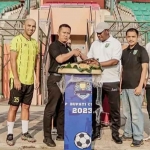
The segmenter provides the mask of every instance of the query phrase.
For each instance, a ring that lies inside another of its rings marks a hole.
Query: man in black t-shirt
[[[144,122],[142,108],[143,97],[144,91],[143,92],[144,84],[145,80],[148,69],[149,58],[147,52],[144,47],[140,46],[138,43],[138,32],[135,28],[131,28],[127,30],[126,35],[127,41],[129,45],[123,52],[121,62],[122,60],[122,86],[121,84],[122,92],[122,97],[123,113],[126,119],[125,127],[123,137],[122,135],[122,140],[132,140],[131,147],[138,147],[143,144],[143,138]]]
[[[56,139],[57,140],[62,141],[64,138],[64,105],[63,96],[58,86],[57,87],[57,83],[61,80],[62,76],[61,74],[58,74],[57,70],[58,66],[59,66],[66,63],[73,63],[76,57],[80,56],[80,53],[82,53],[78,50],[70,50],[70,49],[67,44],[68,39],[70,38],[71,28],[70,26],[66,24],[63,24],[59,26],[58,36],[58,40],[52,43],[49,48],[50,64],[49,72],[50,76],[49,75],[47,83],[48,89],[48,101],[45,108],[44,113],[43,128],[44,126],[44,138],[43,142],[48,146],[53,147],[57,146],[56,145],[52,138],[51,134],[52,122],[52,118],[55,112],[56,113],[58,114],[57,119],[57,131],[58,135]],[[57,110],[58,112],[55,111]]]
[[[53,127],[56,128],[57,124],[57,118],[58,114],[56,113],[55,114],[53,118]],[[71,42],[72,42],[70,38],[67,42],[67,47],[68,51],[72,51],[71,46]],[[74,62],[77,62],[77,57],[74,57]],[[56,107],[56,112],[59,112],[57,110],[57,109]]]

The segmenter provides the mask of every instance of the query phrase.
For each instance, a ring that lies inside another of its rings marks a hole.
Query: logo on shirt
[[[133,55],[136,55],[138,51],[139,50],[134,50],[133,53]]]
[[[112,88],[111,91],[118,91],[118,89],[116,88]]]
[[[105,48],[109,47],[110,43],[106,43],[105,46]]]

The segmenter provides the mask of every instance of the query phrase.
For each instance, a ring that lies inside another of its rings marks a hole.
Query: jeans
[[[125,125],[124,134],[127,137],[133,137],[134,140],[139,140],[139,141],[143,139],[144,123],[144,121],[142,109],[143,95],[143,91],[141,95],[137,96],[134,93],[134,89],[123,89],[122,92],[122,99],[123,109],[123,113],[125,117],[126,121]]]

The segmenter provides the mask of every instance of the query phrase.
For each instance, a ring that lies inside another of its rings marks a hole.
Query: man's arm
[[[135,88],[135,95],[140,95],[142,91],[143,86],[145,82],[146,76],[148,72],[148,68],[149,58],[147,51],[143,48],[142,50],[141,48],[141,55],[140,60],[142,67],[142,69],[140,81],[138,87]]]
[[[77,56],[79,56],[81,52],[78,50],[73,50],[68,53],[59,55],[56,57],[56,61],[59,63],[62,63],[68,60],[73,56],[79,57]]]
[[[85,54],[81,53],[80,56],[81,59],[84,60],[88,59],[88,58]]]
[[[15,51],[11,50],[10,53],[10,60],[11,68],[14,78],[14,87],[18,90],[22,89],[21,88],[21,83],[20,83],[18,74],[17,69],[17,59],[18,53]]]
[[[100,62],[100,65],[103,67],[113,66],[118,64],[119,62],[120,61],[116,59],[112,59],[104,62]]]
[[[18,53],[14,51],[10,51],[10,60],[11,68],[14,78],[14,79],[18,79],[19,80],[18,74],[17,71],[17,59]]]
[[[76,57],[80,55],[81,52],[78,50],[73,50],[65,54],[61,54],[61,52],[59,46],[58,46],[54,43],[52,43],[49,48],[49,52],[50,56],[52,56],[57,62],[61,64],[61,63],[65,62],[71,58],[72,56],[76,56]]]
[[[135,95],[140,95],[142,91],[143,86],[145,81],[148,70],[148,63],[142,63],[142,71],[141,75],[140,82],[137,88],[135,88]]]
[[[95,42],[93,42],[91,46],[89,51],[88,51],[87,55],[86,55],[82,53],[80,54],[80,58],[83,60],[85,60],[89,58],[93,58],[94,56],[93,55],[93,51],[94,47],[93,49],[94,45]],[[96,57],[96,56],[95,55],[95,57]]]
[[[148,72],[148,63],[143,63],[142,66],[142,70],[141,77],[139,85],[139,87],[143,88],[144,83]]]

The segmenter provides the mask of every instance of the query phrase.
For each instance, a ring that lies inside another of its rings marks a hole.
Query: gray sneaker
[[[37,141],[30,135],[31,134],[27,132],[27,133],[22,134],[21,139],[25,141],[32,142],[32,143]]]
[[[139,147],[144,144],[143,140],[139,141],[140,140],[133,140],[133,141],[130,146],[133,147]]]
[[[121,138],[123,142],[124,141],[130,141],[134,139],[131,137],[127,137],[123,134]]]

